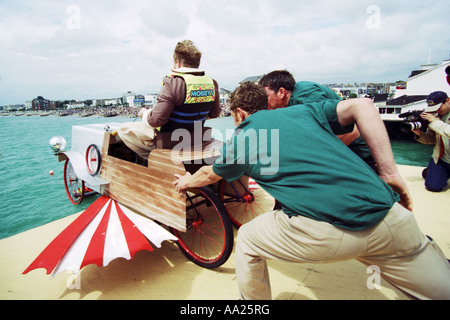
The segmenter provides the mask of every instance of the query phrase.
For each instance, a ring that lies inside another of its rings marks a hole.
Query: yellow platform
[[[64,272],[52,279],[46,274],[44,269],[35,270],[25,275],[21,274],[28,266],[55,237],[80,214],[77,214],[0,241],[0,299],[6,300],[23,299],[66,299],[71,300],[86,299],[90,300],[103,299],[204,300],[234,300],[238,299],[233,256],[221,267],[215,270],[205,270],[188,261],[173,243],[165,242],[162,248],[151,252],[138,252],[133,260],[116,259],[106,268],[99,268],[93,265],[87,266],[76,276]],[[407,300],[411,298],[382,280],[380,289],[368,289],[367,284],[369,275],[365,266],[355,260],[331,264],[294,264],[275,261],[269,261],[269,269],[274,299],[283,300]],[[414,200],[414,211],[419,225],[424,233],[433,237],[446,255],[450,258],[450,188],[441,193],[433,193],[425,190],[420,167],[399,166],[400,172],[408,184]]]

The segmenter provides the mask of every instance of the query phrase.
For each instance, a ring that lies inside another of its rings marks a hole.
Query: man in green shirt
[[[297,106],[267,111],[267,94],[262,87],[251,83],[244,83],[231,96],[231,111],[237,127],[234,136],[223,146],[222,155],[212,166],[205,166],[193,175],[178,176],[175,185],[179,191],[192,187],[199,187],[211,184],[223,178],[231,182],[243,175],[249,176],[281,203],[282,209],[261,215],[240,228],[235,251],[237,280],[241,297],[245,299],[272,299],[266,260],[275,259],[293,262],[307,262],[320,263],[356,259],[368,265],[378,265],[383,277],[401,289],[418,298],[450,298],[450,268],[443,256],[420,231],[411,212],[412,204],[409,192],[395,165],[388,137],[383,124],[371,101],[366,99],[356,99],[344,101],[326,100],[319,103],[310,103],[308,108]],[[380,170],[379,177],[339,140],[336,135],[353,130],[353,123],[357,124],[365,140],[371,148]]]
[[[276,70],[265,75],[259,80],[259,84],[264,87],[268,95],[269,109],[275,109],[298,105],[307,105],[310,103],[320,102],[324,100],[342,100],[340,96],[333,90],[325,86],[309,81],[304,81],[296,82],[292,74],[285,70]],[[369,149],[367,145],[360,135],[356,125],[353,132],[345,134],[339,135],[340,140],[344,143],[356,154],[361,158],[377,173],[377,168]]]

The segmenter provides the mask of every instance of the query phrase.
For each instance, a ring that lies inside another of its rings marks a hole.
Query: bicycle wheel
[[[234,239],[233,234],[233,229],[225,209],[218,196],[208,187],[189,189],[187,193],[187,207],[186,211],[187,227],[187,231],[184,233],[172,228],[172,231],[178,239],[177,243],[180,249],[187,258],[199,266],[210,269],[217,268],[227,261],[232,251]]]
[[[81,203],[84,197],[84,192],[85,188],[84,181],[78,178],[69,159],[66,159],[64,167],[64,183],[66,192],[70,200],[73,204],[77,205]]]
[[[256,217],[262,214],[273,210],[275,202],[274,198],[257,185],[249,185],[247,176],[230,183],[225,180],[222,180],[219,187],[219,193],[221,201],[223,202],[232,223],[238,228],[242,225],[252,220]]]

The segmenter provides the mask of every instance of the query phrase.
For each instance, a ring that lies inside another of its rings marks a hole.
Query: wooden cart
[[[222,180],[214,185],[201,188],[190,189],[181,194],[176,191],[174,184],[176,174],[183,175],[187,172],[194,173],[203,165],[212,163],[218,157],[222,142],[210,138],[210,131],[201,133],[203,137],[209,136],[199,144],[185,150],[176,151],[173,147],[173,142],[168,141],[168,136],[158,135],[156,142],[156,149],[151,152],[146,165],[123,160],[115,156],[113,151],[117,141],[115,131],[120,124],[96,125],[74,126],[72,130],[72,150],[58,153],[59,161],[65,161],[64,176],[65,187],[69,198],[74,204],[79,204],[87,194],[98,193],[109,197],[137,213],[168,227],[171,232],[178,238],[177,244],[186,257],[198,265],[207,268],[216,268],[226,262],[232,251],[234,238],[232,224],[238,227],[260,214],[272,210],[275,200],[245,177],[231,183]]]

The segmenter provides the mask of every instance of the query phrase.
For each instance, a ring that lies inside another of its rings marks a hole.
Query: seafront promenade
[[[60,110],[38,111],[29,110],[25,111],[4,112],[0,112],[0,116],[39,116],[43,117],[48,116],[59,116],[64,117],[64,116],[87,117],[113,117],[117,116],[126,117],[137,117],[139,112],[140,108],[118,107],[110,107],[106,108],[96,108],[76,109]]]
[[[161,248],[151,252],[139,252],[133,260],[116,259],[107,267],[101,268],[91,265],[87,266],[76,276],[64,272],[52,279],[41,269],[35,270],[25,275],[21,273],[57,235],[80,214],[76,214],[68,217],[0,241],[0,299],[5,300],[27,299],[62,300],[137,299],[164,300],[234,300],[238,299],[233,256],[221,267],[215,270],[202,269],[187,260],[174,243],[165,242]],[[271,279],[273,298],[279,300],[408,300],[411,298],[382,279],[378,289],[371,280],[372,273],[365,266],[354,260],[331,264],[293,264],[275,261],[269,261],[269,271]],[[400,173],[407,183],[414,200],[414,213],[421,230],[437,242],[446,256],[450,258],[450,211],[450,187],[441,193],[433,193],[425,190],[421,174],[423,167],[399,166]]]

